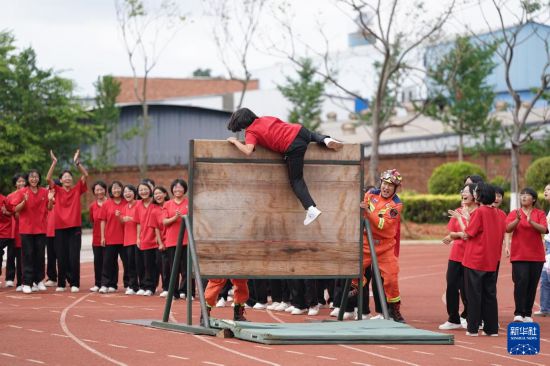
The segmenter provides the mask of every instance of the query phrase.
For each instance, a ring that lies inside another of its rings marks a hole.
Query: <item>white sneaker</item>
[[[362,320],[368,320],[369,318],[369,314],[362,314]],[[358,313],[355,312],[354,320],[359,320],[358,317]]]
[[[286,311],[286,310],[290,305],[284,302],[282,302],[273,310],[278,311]]]
[[[446,321],[446,322],[438,326],[440,327],[437,327],[441,330],[448,330],[461,329],[462,327],[462,325],[460,324],[452,323],[448,321]]]
[[[65,287],[57,287],[55,291],[58,292],[65,292]]]
[[[345,312],[343,316],[343,320],[350,320],[355,318],[355,312]]]
[[[250,309],[253,307],[249,306],[246,302],[244,305],[245,310],[246,309]]]
[[[234,300],[233,297],[228,295],[227,298],[227,302],[230,302]]]
[[[13,287],[14,287],[14,281],[6,281],[5,286],[6,288]]]
[[[486,336],[497,337],[499,336],[498,333],[488,334],[483,331],[482,330],[482,335]]]
[[[38,286],[37,285],[33,283],[32,288],[31,286],[31,291],[34,292],[38,292],[39,290]]]
[[[146,290],[143,295],[146,296],[152,296],[153,294],[154,293],[150,290]]]
[[[137,293],[131,288],[129,286],[125,292],[126,295],[134,295]]]
[[[291,311],[291,315],[301,315],[309,311],[307,310],[309,309],[301,309],[295,308]]]
[[[47,289],[44,283],[42,281],[38,283],[37,287],[39,291],[47,291]]]
[[[54,287],[58,284],[57,283],[56,281],[48,280],[45,282],[45,286],[48,287]]]
[[[276,308],[281,304],[278,302],[273,302],[265,308],[268,310],[275,310],[275,308]]]
[[[168,291],[162,291],[159,295],[159,297],[166,298],[168,294]]]
[[[335,150],[339,150],[343,147],[343,143],[332,138],[328,137],[323,140],[323,141],[326,146],[331,149]]]
[[[378,314],[373,316],[369,319],[371,320],[384,319],[384,316],[382,314]]]
[[[460,319],[461,325],[463,329],[467,329],[467,320],[468,319],[464,318],[461,317]]]
[[[318,306],[320,305],[315,305],[317,306],[310,307],[308,312],[308,316],[315,316],[319,314],[320,307]]]
[[[528,315],[526,318],[525,316],[523,321],[527,323],[531,323],[533,322],[533,318],[532,317],[528,317]]]
[[[114,293],[118,290],[116,288],[112,287],[108,287],[107,289],[107,293]]]
[[[513,318],[513,322],[524,322],[524,317],[523,317],[519,315],[518,315]]]
[[[336,307],[338,308],[335,308],[331,311],[329,315],[332,317],[337,317],[339,313],[340,308]]]
[[[480,335],[477,333],[471,333],[467,331],[466,334],[466,336],[474,337],[478,337]]]
[[[482,320],[479,326],[479,329],[483,329],[484,327],[484,321]]]
[[[79,288],[75,286],[72,286],[71,289],[71,293],[77,293],[79,292]]]
[[[101,286],[101,288],[97,291],[102,294],[108,293],[107,292],[107,287],[105,286]]]
[[[267,304],[261,303],[256,303],[253,307],[253,309],[260,310],[265,310],[267,308]]]
[[[287,307],[284,311],[288,313],[291,313],[295,308],[295,307],[291,305],[292,306]]]
[[[90,290],[90,292],[97,292],[99,291],[99,287],[98,286],[94,286],[88,290]]]
[[[16,292],[22,292],[23,287],[24,286],[20,285],[16,287]]]
[[[333,302],[330,302],[329,308],[332,309],[336,308],[335,307]]]
[[[136,295],[140,295],[141,296],[145,294],[145,290],[141,289],[139,289],[136,294]]]
[[[220,298],[217,302],[215,306],[216,307],[224,307],[226,306],[226,302],[224,298],[222,297],[220,297]]]
[[[26,285],[24,285],[22,289],[22,292],[26,294],[31,294],[32,292],[32,290],[30,286]]]
[[[182,292],[181,294],[180,292],[180,298],[181,300],[185,300],[186,298],[186,294]]]
[[[317,219],[319,215],[321,215],[322,212],[314,206],[310,206],[307,211],[306,214],[306,216],[304,220],[304,225],[306,225],[306,226],[310,224]]]

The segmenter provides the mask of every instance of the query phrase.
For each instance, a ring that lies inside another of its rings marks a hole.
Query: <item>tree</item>
[[[100,129],[98,139],[98,151],[95,163],[95,167],[101,172],[110,168],[110,157],[117,153],[117,149],[113,142],[116,141],[116,136],[111,136],[113,132],[116,132],[116,128],[118,124],[120,111],[116,105],[116,100],[120,92],[120,83],[113,77],[108,75],[99,78],[94,84],[96,91],[96,96],[95,98],[96,106],[93,112],[93,118],[96,124]]]
[[[61,77],[53,69],[42,69],[37,66],[37,55],[31,47],[18,51],[14,44],[14,37],[9,32],[0,32],[0,147],[0,191],[6,193],[12,190],[11,178],[15,172],[25,172],[31,169],[36,169],[45,174],[50,164],[49,150],[53,148],[66,163],[70,162],[76,149],[94,143],[97,137],[97,128],[93,123],[89,124],[80,123],[87,115],[73,95],[74,85],[71,80]]]
[[[521,0],[517,2],[491,0],[496,17],[487,17],[482,8],[481,13],[489,30],[488,40],[477,36],[472,33],[480,42],[491,43],[498,42],[496,54],[502,62],[504,70],[504,77],[508,91],[513,100],[511,109],[512,125],[505,129],[510,144],[511,162],[511,209],[518,207],[518,198],[520,166],[520,158],[521,147],[531,140],[531,136],[548,117],[548,112],[541,118],[541,122],[531,126],[527,125],[528,117],[532,113],[536,103],[548,93],[547,89],[550,87],[550,32],[543,34],[537,30],[535,21],[540,18],[547,21],[550,8],[550,3],[542,0]],[[533,88],[531,95],[523,97],[513,83],[512,78],[512,64],[516,55],[516,48],[531,37],[540,40],[546,55],[540,70],[534,71],[540,73],[539,84]],[[513,26],[507,26],[505,21],[506,15],[511,15],[515,21]],[[496,27],[492,26],[489,19],[499,19]],[[515,5],[519,7],[519,11],[509,10]]]
[[[455,42],[453,48],[443,56],[435,66],[428,68],[428,75],[433,84],[428,97],[432,102],[426,110],[427,115],[440,120],[459,136],[458,153],[458,161],[464,161],[464,137],[469,135],[473,137],[482,132],[490,132],[490,127],[496,124],[498,127],[498,121],[489,118],[495,94],[491,85],[487,85],[486,80],[497,64],[492,59],[495,49],[494,45],[485,46],[473,44],[468,37],[458,37]]]
[[[323,102],[322,94],[323,96],[326,80],[319,81],[314,79],[317,73],[315,68],[311,59],[305,59],[301,61],[301,67],[297,70],[298,76],[297,80],[286,76],[287,85],[277,85],[278,90],[294,105],[289,115],[288,120],[294,122],[298,122],[310,130],[315,131],[319,128],[320,122],[321,106]]]
[[[148,167],[148,134],[151,127],[150,124],[148,106],[147,83],[149,75],[157,64],[163,51],[178,32],[180,26],[185,19],[180,13],[177,4],[171,0],[162,0],[157,8],[146,8],[142,0],[115,0],[116,13],[134,80],[134,93],[142,108],[142,124],[140,135],[142,144],[140,164],[140,174],[142,178],[146,176]],[[160,38],[162,34],[167,34],[166,38]],[[137,72],[140,67],[142,72]]]
[[[194,78],[197,77],[211,77],[211,71],[213,71],[209,68],[201,69],[203,68],[197,68],[197,69],[193,71],[192,75]]]

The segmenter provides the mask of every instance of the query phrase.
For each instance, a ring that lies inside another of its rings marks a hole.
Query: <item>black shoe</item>
[[[405,323],[405,319],[403,317],[400,312],[400,309],[401,301],[399,301],[395,303],[390,303],[388,304],[389,310],[389,317],[393,319],[394,321],[402,323]]]
[[[244,304],[235,304],[234,307],[234,316],[233,320],[236,321],[247,321],[247,320],[244,316],[245,309]]]

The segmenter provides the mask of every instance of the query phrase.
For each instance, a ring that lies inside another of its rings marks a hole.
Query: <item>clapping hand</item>
[[[57,159],[53,152],[53,150],[50,150],[50,154],[52,161],[52,162],[57,163],[58,160]]]

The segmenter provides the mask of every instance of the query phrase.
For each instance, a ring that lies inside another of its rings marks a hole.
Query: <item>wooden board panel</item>
[[[246,156],[242,153],[233,145],[227,141],[211,140],[194,140],[194,159],[208,158],[231,159],[243,159],[247,160],[270,159],[281,159],[281,154],[273,152],[259,146],[256,147],[256,151],[250,156]],[[341,160],[339,161],[351,160],[360,161],[361,157],[360,145],[354,144],[344,144],[343,149],[337,152],[333,150],[320,146],[313,142],[308,148],[305,158],[307,160]]]
[[[247,274],[253,276],[264,276],[267,272],[271,276],[303,276],[310,275],[317,276],[328,275],[351,276],[355,275],[360,271],[357,254],[359,247],[358,243],[330,243],[308,242],[261,242],[203,241],[197,241],[197,252],[199,259],[201,273],[210,276],[242,275]]]

